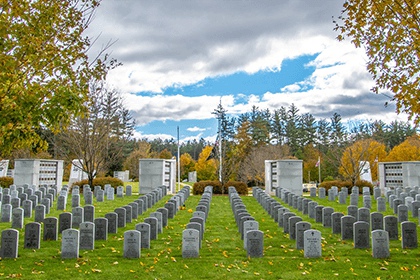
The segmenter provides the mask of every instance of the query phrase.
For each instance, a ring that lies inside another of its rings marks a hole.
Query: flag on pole
[[[320,163],[320,157],[318,157],[318,160],[316,164],[315,163],[315,167],[319,167]]]

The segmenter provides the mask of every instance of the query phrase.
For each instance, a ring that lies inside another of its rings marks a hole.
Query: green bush
[[[110,186],[114,188],[114,190],[119,186],[124,186],[124,182],[121,179],[112,177],[99,177],[93,179],[93,186],[90,187],[98,186],[102,186],[101,187],[103,190],[106,184],[112,185]],[[72,187],[73,186],[79,186],[81,192],[83,191],[83,187],[84,185],[88,185],[88,180],[86,179],[73,183]]]
[[[0,177],[0,186],[4,188],[8,188],[9,186],[13,184],[14,181],[12,177]]]
[[[193,188],[193,194],[195,195],[199,195],[204,193],[204,190],[206,186],[213,186],[213,194],[222,194],[223,190],[223,194],[228,194],[228,187],[233,186],[237,190],[238,194],[247,195],[248,193],[248,189],[246,184],[242,182],[234,181],[227,182],[223,187],[223,189],[222,190],[222,185],[220,181],[202,181],[194,183]]]

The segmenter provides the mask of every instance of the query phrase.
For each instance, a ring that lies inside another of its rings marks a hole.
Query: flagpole
[[[177,126],[177,155],[178,153],[177,160],[177,165],[178,169],[177,167],[178,184],[178,190],[182,189],[181,188],[180,181],[180,150],[179,133],[179,126]]]
[[[218,129],[219,147],[219,180],[223,185],[222,178],[222,146],[221,129],[221,118],[219,115],[218,120]]]
[[[318,164],[319,162],[318,167],[319,179],[318,183],[319,182],[320,185],[321,181],[321,168],[320,155],[318,158]]]

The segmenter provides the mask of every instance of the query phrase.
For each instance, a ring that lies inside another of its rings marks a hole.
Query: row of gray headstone
[[[312,229],[310,223],[305,221],[299,216],[292,212],[287,208],[285,207],[279,202],[265,193],[262,189],[255,187],[253,190],[253,196],[264,209],[274,220],[278,225],[278,226],[283,228],[283,232],[289,235],[290,240],[295,240],[296,248],[304,251],[304,257],[309,258],[317,258],[322,256],[322,245],[321,243],[322,239],[320,231]],[[283,197],[291,197],[290,201],[294,199],[287,194]]]
[[[199,251],[201,248],[205,230],[205,225],[209,214],[213,191],[213,186],[206,186],[198,204],[194,212],[192,217],[187,225],[185,230],[183,230],[182,235],[182,258],[199,258]]]
[[[394,190],[388,190],[385,197],[380,196],[380,191],[378,187],[374,187],[374,195],[377,201],[377,212],[370,213],[370,201],[369,188],[363,188],[363,207],[357,208],[358,203],[359,191],[357,187],[353,187],[351,195],[350,204],[347,208],[347,216],[352,216],[343,218],[348,226],[342,235],[342,239],[348,239],[348,236],[352,236],[351,230],[351,225],[358,221],[367,222],[369,227],[372,231],[384,229],[388,234],[390,240],[399,240],[398,224],[401,223],[401,228],[402,248],[417,248],[417,237],[413,238],[413,231],[415,227],[415,223],[409,222],[409,212],[411,212],[413,217],[419,217],[420,205],[420,195],[417,195],[419,187],[409,188],[398,188]],[[389,215],[384,217],[381,212],[386,211],[386,201],[388,201],[391,208],[397,216]],[[333,234],[340,231],[335,225],[339,225],[339,214],[337,214],[336,223],[333,221]],[[353,195],[357,199],[352,199]],[[347,193],[346,189],[343,193]],[[409,192],[410,196],[406,196]],[[402,202],[404,198],[405,203]],[[323,206],[316,206],[321,208]],[[418,223],[420,224],[420,217]]]
[[[322,222],[324,227],[331,227],[333,233],[341,233],[341,240],[353,239],[354,248],[371,248],[369,235],[371,232],[372,248],[372,253],[375,258],[384,258],[389,257],[389,239],[398,239],[398,222],[401,222],[401,246],[405,249],[414,248],[418,247],[416,224],[408,221],[407,210],[404,205],[400,205],[400,210],[403,209],[398,217],[390,215],[383,217],[383,214],[379,212],[370,213],[370,209],[364,207],[360,208],[349,204],[347,216],[335,211],[330,207],[325,207],[314,201],[299,197],[297,205],[300,205],[299,201],[302,200],[302,212],[315,220],[315,222]],[[382,242],[386,236],[388,242]],[[377,238],[382,240],[377,242]],[[328,221],[331,221],[329,225]]]
[[[188,186],[185,187],[167,202],[163,208],[159,208],[154,212],[150,213],[149,217],[145,218],[143,223],[136,224],[135,229],[124,232],[123,257],[126,258],[140,258],[142,249],[150,249],[150,241],[158,239],[158,234],[162,233],[164,228],[168,225],[168,219],[172,219],[176,213],[189,197],[190,190]]]
[[[43,230],[43,241],[54,240],[58,240],[58,234],[71,229],[73,233],[68,232],[70,237],[78,236],[78,249],[94,249],[94,240],[106,240],[109,233],[116,233],[119,226],[118,214],[116,213],[108,213],[105,218],[95,218],[95,207],[92,205],[86,205],[83,207],[77,207],[73,208],[71,213],[65,211],[59,215],[59,220],[55,217],[45,217],[47,208],[52,205],[39,204],[35,208],[35,222],[26,224],[25,227],[25,233],[24,248],[39,249],[41,238],[41,223],[44,225]],[[129,221],[136,218],[138,214],[141,214],[157,202],[151,199],[160,199],[166,195],[166,186],[158,187],[157,195],[140,197],[137,201],[121,208],[127,210],[123,216],[125,221]],[[6,237],[15,236],[15,229],[9,229],[2,232],[6,239],[2,243],[0,250],[0,256],[7,258],[9,257],[14,258],[17,250],[18,239],[14,238],[11,239]],[[12,222],[12,228],[23,228],[24,217],[22,208],[18,208],[13,209]],[[165,213],[169,212],[167,208],[156,211],[161,211]],[[63,246],[67,248],[69,246],[65,241]],[[76,227],[79,228],[77,234],[74,231]],[[16,246],[11,246],[12,241],[16,243]],[[65,250],[64,258],[68,257]],[[17,247],[15,251],[9,249]],[[132,214],[127,216],[127,211]],[[151,201],[149,205],[149,198]]]
[[[231,206],[235,219],[237,225],[238,231],[243,241],[243,246],[246,251],[247,257],[252,258],[258,258],[263,257],[264,249],[264,236],[263,232],[259,228],[259,224],[251,214],[247,211],[246,207],[241,198],[234,187],[229,187],[228,190],[229,198]]]

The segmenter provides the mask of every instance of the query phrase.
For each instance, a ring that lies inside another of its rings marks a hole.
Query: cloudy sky
[[[177,126],[182,140],[204,138],[213,141],[217,132],[217,123],[212,113],[219,103],[233,116],[247,112],[254,106],[272,111],[282,106],[289,107],[293,102],[302,113],[310,113],[317,119],[324,118],[328,119],[337,111],[346,122],[354,123],[360,120],[407,120],[406,115],[396,115],[394,105],[383,106],[389,99],[389,93],[377,95],[369,91],[373,83],[365,68],[366,58],[362,49],[356,49],[348,42],[337,42],[332,18],[340,15],[343,0],[103,0],[89,29],[89,37],[100,35],[92,52],[112,41],[111,56],[124,64],[109,73],[108,83],[122,92],[126,103],[136,121],[136,138],[177,138]]]

